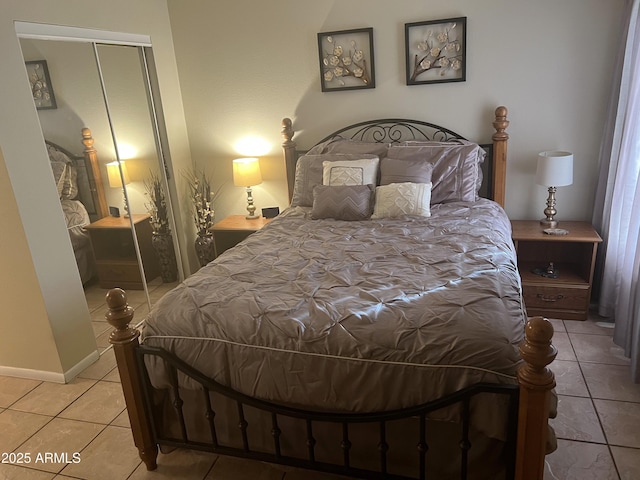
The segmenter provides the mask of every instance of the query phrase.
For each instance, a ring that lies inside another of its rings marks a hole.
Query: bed
[[[79,272],[83,284],[87,284],[92,278],[94,274],[94,263],[90,239],[88,233],[84,227],[94,221],[107,215],[107,207],[98,164],[97,154],[93,146],[93,140],[91,132],[87,127],[82,130],[84,148],[83,155],[75,155],[68,150],[50,141],[46,141],[47,150],[59,197]]]
[[[424,122],[396,119],[362,122],[332,133],[301,155],[297,150],[291,120],[283,120],[284,153],[292,206],[256,233],[184,281],[153,306],[141,333],[128,326],[134,317],[122,289],[107,293],[107,319],[116,329],[111,336],[136,445],[148,469],[155,469],[158,446],[191,448],[368,479],[481,478],[541,479],[545,453],[554,447],[547,419],[553,411],[554,376],[546,366],[555,358],[551,324],[543,318],[526,319],[508,218],[503,210],[508,126],[506,107],[497,108],[492,145],[479,146],[448,129]],[[481,190],[493,200],[478,197]]]

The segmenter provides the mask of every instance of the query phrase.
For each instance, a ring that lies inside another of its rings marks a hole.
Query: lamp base
[[[556,201],[555,196],[556,190],[556,186],[550,186],[548,189],[547,205],[543,212],[546,216],[544,219],[540,220],[540,224],[545,228],[557,228],[558,223],[554,218],[558,211],[555,209]]]
[[[245,218],[251,220],[256,219],[260,218],[258,217],[260,216],[255,214],[256,208],[253,202],[252,191],[251,187],[249,185],[247,188],[246,186],[247,197],[247,201],[248,203],[246,208],[248,212],[248,213]]]
[[[558,225],[558,221],[554,220],[549,220],[545,218],[545,219],[540,220],[540,225],[541,225],[545,228],[556,228]]]
[[[123,205],[124,213],[123,217],[126,218],[130,218],[129,210],[128,205],[127,198],[124,187],[123,190],[123,201],[124,199]]]

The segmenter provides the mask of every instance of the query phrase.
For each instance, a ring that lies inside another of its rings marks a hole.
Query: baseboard
[[[69,382],[75,378],[78,374],[98,360],[100,356],[97,350],[90,354],[66,372],[62,373],[30,369],[2,366],[0,366],[0,376],[5,376],[14,377],[37,380],[63,384]]]
[[[100,353],[96,350],[90,354],[78,363],[64,373],[64,383],[67,383],[71,381],[78,375],[87,368],[94,363],[100,358]]]

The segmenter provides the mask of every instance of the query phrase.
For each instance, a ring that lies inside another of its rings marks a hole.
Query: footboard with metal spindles
[[[526,325],[525,340],[520,348],[524,363],[518,373],[519,385],[476,384],[444,398],[413,407],[385,412],[365,413],[339,413],[308,411],[255,399],[235,391],[208,378],[165,350],[139,345],[139,332],[129,327],[135,312],[127,305],[125,291],[114,289],[107,294],[108,311],[105,317],[115,329],[110,338],[115,353],[135,444],[148,470],[155,470],[158,445],[188,448],[368,479],[386,479],[403,480],[427,478],[426,454],[429,448],[426,431],[426,419],[429,412],[460,403],[462,429],[458,445],[461,461],[459,478],[466,479],[468,474],[467,455],[472,446],[469,437],[470,404],[474,396],[483,393],[505,395],[508,400],[507,450],[511,450],[506,461],[507,478],[519,480],[542,480],[549,409],[549,392],[555,385],[553,374],[546,366],[554,360],[557,350],[551,343],[553,328],[549,321],[539,317],[532,318]],[[389,439],[386,430],[392,421],[414,419],[419,423],[416,451],[419,467],[415,475],[409,476],[390,473],[388,466]],[[162,360],[169,373],[172,404],[179,426],[179,439],[158,431],[153,414],[153,389],[145,368],[144,356],[154,356]],[[186,426],[177,372],[190,378],[202,388],[205,409],[202,414],[209,426],[210,442],[191,439]],[[377,425],[379,466],[375,471],[352,466],[350,427],[366,423]],[[219,443],[215,413],[210,400],[214,394],[226,397],[237,404],[237,423],[241,436],[241,448]],[[316,459],[317,443],[313,427],[322,422],[339,425],[341,433],[339,443],[342,454],[342,463],[329,463]],[[278,421],[286,417],[300,420],[305,427],[307,459],[284,455],[281,448],[282,431]],[[271,418],[271,435],[274,444],[271,452],[253,449],[244,408],[252,408],[266,412]]]

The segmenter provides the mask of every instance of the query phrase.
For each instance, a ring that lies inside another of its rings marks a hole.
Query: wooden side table
[[[587,222],[563,221],[557,227],[568,231],[567,235],[550,235],[543,232],[544,227],[537,221],[519,221],[512,221],[512,237],[517,251],[518,265],[522,281],[524,299],[528,316],[540,315],[545,317],[572,320],[587,320],[594,271],[597,246],[602,240],[591,224]],[[541,275],[540,272],[546,272],[551,263],[555,269],[558,277]]]
[[[129,218],[108,216],[94,222],[86,227],[90,235],[100,288],[144,289],[134,243],[130,220]],[[150,281],[160,275],[159,263],[151,243],[152,231],[149,214],[133,214],[132,217],[143,264],[146,280]]]
[[[211,228],[214,238],[214,245],[216,257],[239,243],[245,239],[251,234],[259,230],[272,220],[262,217],[255,219],[248,219],[243,215],[231,215],[217,223]]]

